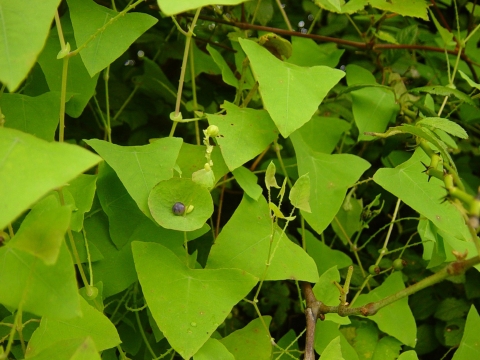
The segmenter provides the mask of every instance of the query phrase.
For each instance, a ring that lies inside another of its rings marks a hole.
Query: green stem
[[[196,88],[196,78],[195,74],[194,57],[193,46],[190,46],[190,67],[191,75],[192,87],[193,107],[193,111],[198,110],[198,106]],[[197,145],[201,145],[200,132],[198,122],[199,121],[195,121],[195,129],[196,139]]]
[[[282,5],[280,0],[276,0],[277,5],[280,11],[289,31],[293,31],[293,29],[286,13]]]
[[[278,144],[277,139],[275,139],[273,148],[276,154],[280,164],[280,166],[283,172],[289,186],[291,189],[293,186],[293,185],[289,177],[284,164],[283,161],[280,150],[280,146]]]
[[[174,117],[178,118],[180,114],[180,109],[182,94],[184,83],[190,46],[191,40],[196,23],[200,14],[201,8],[198,8],[193,19],[188,32],[186,34],[186,40],[183,58],[177,94]],[[178,121],[174,121],[169,137],[173,136]]]
[[[152,348],[146,336],[140,319],[139,312],[140,311],[135,311],[135,316],[140,333],[148,350],[154,359],[157,357]],[[135,285],[134,292],[134,301],[136,308],[137,306],[137,301],[138,285],[138,281]]]
[[[398,212],[401,201],[398,197],[396,204],[392,218],[390,225],[388,229],[387,235],[385,239],[384,244],[382,248],[375,264],[377,266],[378,266],[381,260],[388,250],[387,246],[393,229]]]
[[[111,122],[109,96],[109,85],[108,87],[109,79],[109,75],[110,65],[108,65],[106,69],[104,71],[105,91],[106,101],[106,114],[107,122],[106,120],[107,130],[106,128],[107,134],[108,142],[112,143],[111,134]]]

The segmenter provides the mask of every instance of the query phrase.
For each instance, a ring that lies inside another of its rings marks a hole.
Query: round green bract
[[[154,187],[150,193],[148,201],[148,205],[152,215],[156,222],[164,228],[182,231],[192,231],[201,228],[206,221],[210,218],[213,212],[213,202],[210,193],[207,189],[187,178],[173,178],[161,182]],[[193,212],[180,216],[173,214],[172,207],[176,202],[180,202],[184,204],[186,208],[190,205],[194,206]]]

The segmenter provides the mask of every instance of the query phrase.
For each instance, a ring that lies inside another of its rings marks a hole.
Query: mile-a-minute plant
[[[41,6],[26,7],[14,0],[2,0],[1,93],[0,219],[2,231],[0,294],[3,345],[0,358],[63,359],[187,358],[202,359],[313,359],[316,351],[324,359],[398,359],[437,358],[446,352],[456,360],[478,358],[480,351],[475,331],[480,322],[477,310],[478,284],[478,269],[478,169],[469,169],[468,162],[478,155],[477,81],[478,36],[474,4],[412,1],[289,2],[225,0],[221,6],[202,0],[149,3],[45,0]],[[450,282],[438,291],[434,285],[447,278]],[[267,191],[257,184],[259,175]],[[471,139],[459,124],[471,131]]]

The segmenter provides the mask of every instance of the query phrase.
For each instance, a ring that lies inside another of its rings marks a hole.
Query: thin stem
[[[316,14],[315,15],[313,20],[307,32],[307,34],[311,34],[316,23],[320,17],[322,13],[323,8],[319,8]]]
[[[152,348],[145,334],[145,332],[142,325],[139,314],[139,310],[134,312],[138,327],[143,340],[150,354],[151,354],[154,359],[157,357]],[[135,285],[134,292],[134,303],[137,308],[137,301],[138,285],[138,281]]]
[[[283,5],[280,0],[276,0],[277,5],[283,17],[289,31],[293,31],[293,29],[286,13],[284,9]]]
[[[192,88],[193,106],[193,110],[197,110],[198,108],[197,96],[196,87],[196,78],[195,74],[194,57],[193,46],[190,46],[190,66],[191,76]],[[195,127],[196,141],[197,145],[201,145],[200,132],[198,122],[199,121],[195,121]]]
[[[278,144],[277,139],[275,139],[273,148],[276,154],[279,161],[280,166],[290,188],[294,187],[289,177],[282,159],[280,147]]]
[[[175,117],[178,117],[180,110],[181,100],[184,82],[185,77],[185,73],[187,66],[188,57],[191,39],[193,35],[193,31],[196,23],[200,14],[201,8],[198,8],[193,19],[188,32],[186,34],[186,41],[180,76],[175,109]]]
[[[402,199],[398,198],[396,204],[392,218],[390,225],[388,229],[387,235],[385,239],[384,244],[382,248],[375,264],[377,266],[378,266],[381,260],[388,250],[387,248],[390,238],[395,222],[395,220],[397,216],[400,204],[401,204],[401,200]]]
[[[110,65],[108,65],[104,72],[105,89],[106,103],[107,130],[107,134],[108,142],[112,143],[111,134],[110,108],[109,95],[109,85],[108,87],[109,79],[109,75]]]
[[[133,97],[140,87],[140,84],[136,84],[134,88],[130,94],[121,106],[113,118],[113,121],[116,121],[123,111],[133,98]]]

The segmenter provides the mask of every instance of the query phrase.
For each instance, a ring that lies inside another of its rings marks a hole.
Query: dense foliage
[[[207,0],[96,0],[46,0],[34,5],[15,0],[0,1],[0,359],[263,359],[385,360],[442,359],[469,360],[480,358],[479,326],[480,284],[479,232],[480,192],[479,39],[479,7],[465,0],[283,0],[224,0],[220,6]]]

